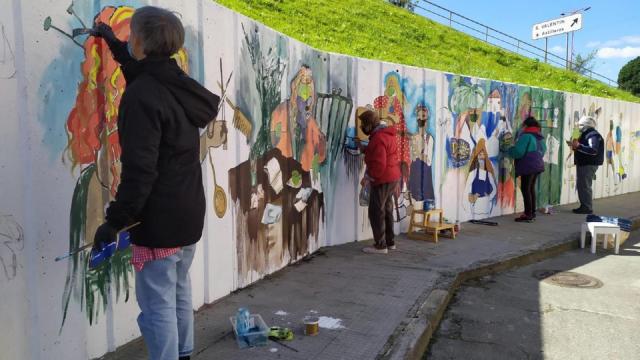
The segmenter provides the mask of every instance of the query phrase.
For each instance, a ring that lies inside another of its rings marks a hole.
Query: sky
[[[640,0],[595,0],[591,1],[565,0],[539,0],[533,1],[511,0],[489,0],[481,1],[459,0],[431,0],[431,2],[486,25],[542,48],[546,45],[544,40],[531,40],[532,24],[560,17],[560,13],[568,13],[581,8],[592,7],[583,14],[583,28],[574,34],[574,54],[585,55],[593,51],[597,52],[594,71],[616,81],[620,68],[640,54]],[[566,49],[566,36],[563,34],[559,36],[550,37],[548,46],[549,50],[564,58]],[[416,12],[421,13],[420,8]]]

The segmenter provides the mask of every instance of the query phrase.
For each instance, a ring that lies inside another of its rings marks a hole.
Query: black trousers
[[[394,245],[394,229],[393,231],[394,219],[393,215],[394,207],[393,194],[396,189],[397,184],[396,182],[372,186],[370,194],[368,213],[369,218],[373,233],[376,248],[385,248]]]
[[[521,175],[521,189],[523,197],[524,202],[525,212],[524,212],[526,216],[534,217],[536,208],[536,181],[539,175],[540,174],[533,174],[531,175]]]

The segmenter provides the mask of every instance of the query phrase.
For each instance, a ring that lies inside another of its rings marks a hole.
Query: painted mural
[[[396,129],[403,179],[396,195],[395,217],[401,231],[412,208],[433,200],[449,221],[478,219],[520,211],[518,183],[512,160],[504,153],[517,136],[523,119],[531,114],[541,121],[546,144],[545,171],[538,184],[538,207],[576,202],[574,160],[565,143],[576,135],[578,118],[593,115],[606,142],[607,154],[593,187],[598,198],[640,190],[640,158],[632,156],[640,145],[639,105],[378,62],[317,51],[207,0],[189,7],[186,2],[153,2],[181,12],[190,40],[175,58],[181,66],[223,99],[218,117],[202,132],[200,158],[207,187],[207,224],[192,271],[195,307],[212,302],[322,248],[368,237],[366,210],[358,205],[359,182],[364,171],[363,156],[355,145],[355,139],[367,140],[359,130],[356,115],[369,107]],[[72,6],[65,0],[52,0],[51,7],[59,10],[42,15],[41,9],[22,6],[23,22],[34,21],[43,29],[24,33],[24,41],[16,43],[0,28],[0,48],[10,46],[10,58],[27,59],[22,72],[2,66],[0,77],[13,77],[25,84],[26,99],[20,117],[9,114],[9,121],[27,120],[25,127],[34,137],[23,142],[32,171],[57,187],[54,193],[35,175],[28,202],[6,209],[34,209],[34,216],[23,221],[36,227],[23,229],[10,217],[0,216],[0,282],[17,286],[28,277],[38,281],[28,287],[41,299],[61,299],[56,308],[43,305],[47,300],[29,301],[28,308],[33,339],[55,339],[36,344],[35,349],[62,358],[73,348],[85,358],[95,358],[137,336],[134,320],[135,304],[122,304],[133,296],[131,252],[125,248],[97,269],[89,269],[85,252],[56,263],[55,257],[88,244],[119,184],[120,170],[117,121],[118,105],[127,84],[103,41],[85,34],[96,20],[110,24],[120,39],[127,40],[132,10],[146,1],[124,4],[119,1],[77,2]],[[21,258],[38,259],[32,270],[20,263]],[[48,40],[57,46],[42,47]]]
[[[512,212],[515,204],[515,192],[516,184],[514,176],[512,160],[505,156],[505,151],[515,138],[514,119],[516,115],[517,86],[503,83],[461,77],[454,75],[446,75],[449,85],[446,110],[450,115],[451,121],[445,122],[446,144],[446,160],[444,164],[444,180],[442,184],[443,198],[452,193],[458,199],[460,204],[443,204],[446,213],[461,220],[482,218],[498,214]]]
[[[21,225],[16,221],[12,215],[0,214],[0,280],[5,281],[11,281],[17,276],[18,270],[22,268],[22,264],[18,261],[18,256],[24,249],[24,232]]]
[[[253,26],[247,31],[243,25],[243,39],[241,55],[251,67],[241,74],[240,88],[247,91],[237,91],[238,100],[244,104],[259,103],[259,111],[253,111],[247,106],[246,113],[253,115],[249,118],[255,136],[250,139],[250,157],[229,171],[230,194],[235,210],[239,284],[247,284],[255,280],[253,274],[259,277],[269,273],[307,254],[310,249],[310,241],[318,248],[319,232],[324,220],[324,198],[320,181],[320,165],[325,162],[327,153],[326,138],[316,119],[318,100],[313,69],[308,64],[301,64],[295,71],[288,83],[286,95],[280,91],[289,64],[287,56],[288,47],[283,38],[268,39],[262,38],[258,28]]]
[[[606,169],[605,173],[607,179],[612,179],[606,183],[608,184],[613,183],[613,193],[617,192],[623,180],[627,179],[627,175],[625,169],[625,162],[624,153],[626,149],[623,146],[623,136],[622,125],[623,113],[620,112],[611,116],[617,118],[609,120],[607,136],[603,136],[605,140],[605,161]]]
[[[542,134],[546,143],[547,151],[544,155],[545,170],[539,177],[537,183],[537,207],[541,208],[547,205],[555,205],[560,204],[562,187],[563,154],[566,150],[562,140],[563,132],[563,125],[565,102],[564,93],[543,89],[519,86],[518,119],[519,124],[529,116],[535,117],[539,122],[542,128]]]
[[[566,202],[573,202],[578,201],[576,183],[576,170],[573,153],[565,143],[574,139],[578,139],[580,135],[578,124],[579,119],[583,116],[590,116],[594,118],[599,126],[599,130],[604,139],[606,135],[602,130],[603,121],[602,118],[603,110],[602,106],[590,101],[588,97],[581,102],[577,101],[580,97],[573,95],[572,110],[567,113],[564,132],[564,140],[561,145],[561,151],[566,151],[567,155],[562,156],[564,159],[562,180],[563,184],[562,192],[565,194]],[[600,197],[597,193],[598,186],[594,187],[594,197]],[[605,155],[605,165],[607,164]]]
[[[436,201],[436,194],[434,187],[435,176],[434,167],[434,157],[436,149],[436,126],[434,118],[435,100],[435,82],[431,80],[419,79],[409,76],[403,76],[397,71],[391,71],[384,75],[382,82],[384,86],[384,93],[371,100],[374,105],[368,104],[358,107],[354,115],[355,123],[352,133],[365,145],[369,138],[360,131],[358,115],[369,109],[376,111],[381,119],[386,125],[396,129],[396,140],[399,151],[398,155],[401,166],[402,179],[394,197],[395,207],[394,221],[399,222],[406,219],[414,202]],[[350,147],[355,151],[355,143]],[[352,140],[348,136],[347,143]]]
[[[537,184],[538,189],[537,208],[561,203],[563,154],[562,144],[565,98],[563,93],[505,83],[446,75],[449,85],[448,108],[452,121],[445,124],[447,160],[444,164],[445,179],[442,185],[443,194],[455,194],[461,204],[454,204],[447,212],[457,214],[458,219],[465,220],[512,213],[518,208],[516,201],[519,197],[518,180],[515,176],[513,160],[505,152],[515,142],[523,121],[529,116],[534,116],[540,123],[548,150],[544,156],[545,170]]]

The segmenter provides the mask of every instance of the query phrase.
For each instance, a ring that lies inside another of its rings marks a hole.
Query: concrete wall
[[[464,220],[512,213],[522,208],[511,161],[505,159],[498,146],[506,134],[514,134],[524,116],[531,114],[542,120],[549,147],[547,170],[540,183],[540,205],[576,202],[574,170],[564,140],[570,138],[575,118],[593,113],[605,138],[612,120],[611,165],[600,169],[595,187],[596,197],[607,197],[640,189],[640,158],[631,155],[638,147],[640,105],[462,76],[320,52],[208,1],[167,0],[149,2],[179,11],[187,28],[187,43],[176,59],[191,75],[217,94],[225,84],[227,100],[217,122],[202,134],[202,159],[208,203],[206,227],[192,270],[195,308],[220,298],[322,247],[371,238],[365,207],[358,206],[359,180],[363,173],[362,156],[352,145],[356,130],[355,114],[368,104],[395,121],[409,175],[397,206],[397,231],[406,230],[409,208],[432,198],[450,220]],[[3,112],[3,140],[0,144],[0,292],[2,296],[0,346],[8,359],[95,358],[138,336],[133,271],[129,265],[130,251],[121,251],[102,269],[88,271],[84,254],[56,262],[54,258],[91,241],[96,226],[102,221],[104,205],[112,198],[119,180],[119,148],[117,140],[117,108],[125,83],[102,40],[80,36],[73,40],[65,35],[97,18],[112,24],[121,38],[126,39],[132,8],[146,4],[142,1],[82,1],[70,8],[70,0],[52,0],[28,6],[21,0],[4,0],[0,17],[0,87]],[[488,155],[489,195],[471,204],[467,184],[476,177],[474,158]]]

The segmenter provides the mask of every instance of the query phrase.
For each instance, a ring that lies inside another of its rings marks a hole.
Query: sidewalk
[[[554,215],[542,215],[532,224],[515,223],[512,215],[493,219],[501,224],[495,227],[463,223],[461,235],[454,240],[444,238],[438,244],[399,237],[397,250],[387,255],[368,255],[360,252],[365,243],[354,243],[321,249],[312,259],[291,266],[249,287],[223,298],[217,303],[202,308],[196,315],[196,344],[193,359],[199,360],[226,359],[385,359],[420,358],[454,291],[463,280],[539,260],[577,246],[580,226],[586,216],[570,214],[571,206],[557,208]],[[260,313],[269,326],[287,326],[295,331],[295,339],[285,344],[296,351],[270,341],[267,347],[242,350],[237,348],[228,318],[241,306],[246,306],[254,313]],[[640,217],[640,192],[596,201],[595,206],[599,214],[632,218]],[[332,329],[321,329],[317,337],[305,337],[302,332],[302,318],[310,314],[340,320]],[[103,359],[145,359],[146,353],[142,341],[138,338]]]

